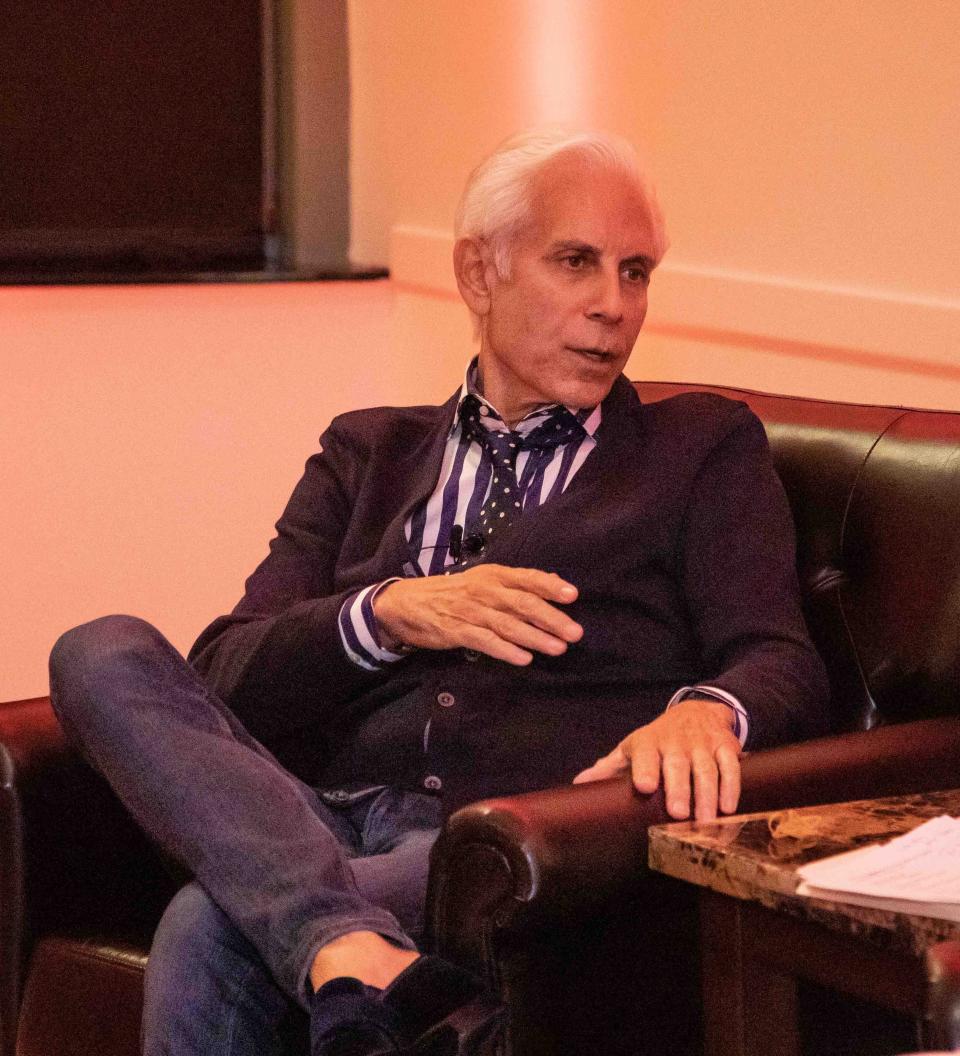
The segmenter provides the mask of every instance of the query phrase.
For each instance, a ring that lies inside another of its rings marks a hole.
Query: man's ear
[[[454,248],[454,270],[459,291],[468,308],[478,317],[486,315],[489,310],[492,285],[496,280],[496,272],[489,246],[476,238],[465,237],[458,240]]]

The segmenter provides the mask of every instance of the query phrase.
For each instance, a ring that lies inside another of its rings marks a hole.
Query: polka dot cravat
[[[466,435],[480,444],[488,453],[492,468],[492,478],[489,492],[479,514],[479,525],[475,528],[485,543],[517,520],[522,512],[522,498],[516,472],[516,460],[521,450],[540,451],[557,447],[582,438],[585,432],[582,425],[572,413],[562,406],[555,407],[544,421],[524,436],[517,432],[487,429],[481,420],[483,411],[490,413],[480,399],[471,394],[465,397],[461,404],[460,415]]]

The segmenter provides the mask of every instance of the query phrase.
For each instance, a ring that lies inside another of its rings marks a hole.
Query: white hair
[[[655,259],[659,261],[668,245],[663,215],[652,184],[643,169],[635,148],[625,140],[606,133],[557,129],[534,129],[513,135],[477,166],[469,176],[455,215],[454,233],[457,239],[468,237],[484,241],[492,248],[498,276],[509,279],[512,245],[517,233],[530,218],[535,177],[546,164],[561,155],[575,156],[603,169],[624,173],[634,180],[648,207],[654,231]]]

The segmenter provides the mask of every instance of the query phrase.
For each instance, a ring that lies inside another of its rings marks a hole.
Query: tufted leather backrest
[[[682,383],[636,382],[640,397],[647,403],[689,390],[710,391],[746,402],[766,425],[777,470],[785,486],[797,526],[798,568],[810,632],[827,665],[841,729],[865,729],[882,723],[960,712],[960,413],[841,403]]]

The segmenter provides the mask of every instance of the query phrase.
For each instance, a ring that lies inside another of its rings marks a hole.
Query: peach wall
[[[950,0],[843,2],[620,0],[494,0],[469,6],[456,0],[396,0],[388,5],[353,0],[350,11],[353,106],[353,248],[365,259],[388,259],[397,280],[449,294],[450,217],[464,174],[481,154],[515,128],[547,120],[606,127],[639,141],[654,164],[674,244],[653,286],[645,372],[830,397],[960,407],[958,264],[960,257],[960,106],[960,5]]]

